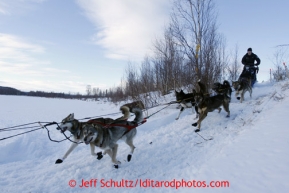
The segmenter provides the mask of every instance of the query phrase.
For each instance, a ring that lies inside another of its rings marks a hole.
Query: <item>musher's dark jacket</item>
[[[242,64],[244,65],[248,65],[252,66],[257,65],[257,66],[259,65],[261,61],[260,59],[256,54],[252,53],[250,54],[252,55],[248,55],[248,53],[244,55],[242,59]],[[256,62],[258,63],[254,64],[256,60]]]

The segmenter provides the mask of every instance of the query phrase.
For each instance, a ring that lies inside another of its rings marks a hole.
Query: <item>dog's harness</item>
[[[144,120],[138,123],[131,121],[133,122],[128,121],[124,121],[126,122],[122,124],[116,124],[118,123],[112,124],[114,123],[110,124],[109,124],[97,121],[92,119],[87,122],[89,124],[97,124],[103,126],[103,128],[110,128],[116,126],[124,127],[127,128],[127,132],[126,130],[123,135],[122,136],[122,137],[133,129],[143,124],[148,120],[144,119],[142,119]],[[103,139],[99,146],[100,147],[102,147],[104,140],[105,139]],[[133,125],[130,125],[130,123],[133,123]]]
[[[240,89],[241,91],[242,86],[245,85],[250,85],[250,81],[248,77],[241,77],[239,82],[244,84],[242,85],[243,84],[239,84],[238,92]]]
[[[113,123],[109,124],[97,121],[92,119],[87,122],[89,124],[97,124],[103,126],[103,128],[110,128],[116,126],[124,127],[128,129],[127,130],[125,134],[129,132],[131,130],[143,124],[148,120],[144,119],[142,119],[144,120],[138,123],[131,121],[125,121],[125,123],[121,124]],[[133,125],[130,125],[130,123],[133,123]]]
[[[246,84],[249,84],[249,78],[245,77],[241,77],[240,83],[241,82],[242,82]]]

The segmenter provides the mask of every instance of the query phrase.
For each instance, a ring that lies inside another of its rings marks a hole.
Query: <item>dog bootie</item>
[[[127,157],[127,160],[129,163],[132,157],[132,155],[130,153]]]
[[[97,159],[99,160],[103,158],[102,152],[98,152],[97,155]]]
[[[196,127],[198,125],[197,122],[195,123],[193,123],[192,126]]]
[[[59,159],[57,159],[55,163],[55,164],[59,164],[63,162],[63,160]]]

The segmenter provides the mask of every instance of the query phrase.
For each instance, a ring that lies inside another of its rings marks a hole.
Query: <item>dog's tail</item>
[[[116,121],[124,120],[128,120],[128,119],[130,116],[130,108],[126,106],[121,106],[120,109],[121,113],[122,111],[123,116],[119,118],[116,119]]]
[[[200,82],[200,81],[199,79],[198,84],[200,90],[199,91],[205,95],[206,95],[210,94],[208,93],[206,85],[204,83]]]
[[[131,112],[135,114],[135,117],[134,122],[139,123],[142,121],[143,121],[143,113],[141,109],[137,107],[134,108],[133,109],[132,107]]]
[[[232,91],[231,86],[229,82],[230,81],[224,80],[223,83],[225,90],[225,94],[227,97],[227,98],[231,99],[231,95]]]

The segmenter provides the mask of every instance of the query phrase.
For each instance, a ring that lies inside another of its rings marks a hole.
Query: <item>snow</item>
[[[134,141],[136,148],[130,163],[125,160],[130,149],[123,141],[119,141],[119,149],[117,157],[122,163],[119,169],[114,169],[107,154],[101,161],[90,155],[90,147],[81,143],[62,164],[54,164],[57,159],[62,157],[68,149],[72,142],[66,141],[59,143],[51,142],[47,136],[47,132],[43,129],[8,139],[0,141],[0,186],[1,192],[140,192],[232,192],[236,193],[277,192],[289,192],[289,131],[287,125],[289,102],[289,81],[275,83],[257,83],[254,88],[252,100],[246,92],[244,103],[240,103],[232,93],[232,101],[230,105],[231,117],[227,119],[225,111],[209,113],[207,117],[202,123],[200,136],[196,134],[191,124],[196,121],[194,112],[190,109],[186,109],[181,115],[179,120],[175,120],[179,112],[176,105],[171,105],[148,119],[146,123],[137,128],[138,133]],[[120,105],[102,101],[87,101],[16,96],[6,96],[0,95],[0,129],[39,121],[43,122],[60,121],[72,112],[77,119],[119,112]],[[51,136],[55,139],[63,139],[63,135],[54,128],[57,126],[49,126]],[[207,187],[211,181],[228,182],[229,187]],[[24,130],[0,131],[0,139],[23,131]],[[202,186],[206,181],[206,187],[164,187],[170,185],[185,185],[184,180],[188,186]],[[166,106],[162,105],[148,110],[148,116]],[[163,103],[176,100],[172,94],[164,98]],[[101,187],[105,185],[110,186],[113,181],[125,187]],[[202,136],[206,139],[213,137],[213,140],[206,141],[200,137]],[[109,117],[116,118],[122,114],[117,114]],[[87,187],[81,187],[82,181],[88,181],[83,185]],[[76,187],[70,187],[74,182],[75,179]],[[151,187],[159,185],[163,187]]]

